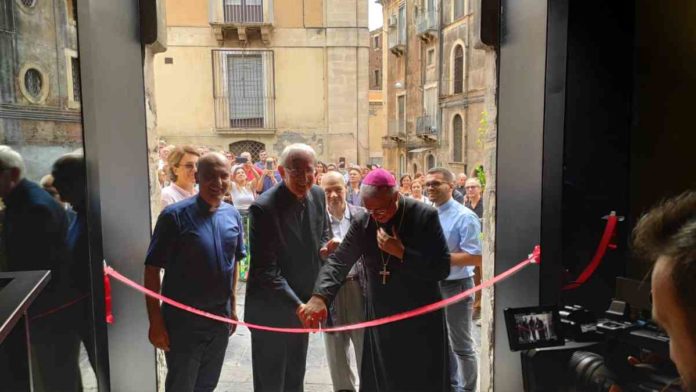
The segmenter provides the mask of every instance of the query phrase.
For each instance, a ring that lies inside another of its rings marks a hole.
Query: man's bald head
[[[332,171],[325,173],[322,178],[321,185],[323,187],[324,187],[328,184],[339,184],[345,187],[345,180],[342,174],[338,172],[334,171]]]
[[[335,171],[331,171],[322,175],[321,186],[326,195],[327,205],[330,213],[334,216],[338,217],[343,216],[346,206],[346,185],[344,177],[341,173]]]
[[[219,206],[230,186],[230,165],[226,158],[223,154],[216,152],[205,153],[199,160],[198,164],[199,194],[202,199],[213,207]]]
[[[201,173],[205,171],[218,166],[223,166],[229,169],[230,165],[226,157],[220,153],[214,152],[210,152],[202,156],[198,161],[198,172]]]

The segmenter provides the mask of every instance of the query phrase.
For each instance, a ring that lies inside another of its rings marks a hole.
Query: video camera
[[[645,317],[636,312],[632,313],[630,305],[623,300],[613,300],[608,309],[599,317],[588,309],[578,305],[558,307],[546,306],[505,309],[505,319],[511,351],[521,351],[524,391],[582,392],[621,391],[625,392],[650,391],[680,391],[678,384],[679,378],[676,368],[669,358],[669,337]]]

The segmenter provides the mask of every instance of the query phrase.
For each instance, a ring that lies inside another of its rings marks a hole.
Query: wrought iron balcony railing
[[[426,115],[428,116],[422,116],[417,118],[416,125],[416,136],[424,136],[433,137],[437,136],[437,131],[436,120],[435,116]]]

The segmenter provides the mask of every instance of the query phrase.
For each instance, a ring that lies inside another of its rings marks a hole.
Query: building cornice
[[[66,110],[56,108],[44,107],[35,107],[19,105],[3,104],[0,107],[0,118],[5,119],[27,120],[40,121],[69,122],[67,123],[81,123],[82,119],[80,111]]]

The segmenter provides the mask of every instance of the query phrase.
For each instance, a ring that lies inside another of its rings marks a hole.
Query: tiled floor
[[[251,359],[251,352],[250,331],[245,328],[240,328],[230,339],[226,356],[217,390],[223,392],[248,392],[253,391]],[[305,392],[323,392],[332,391],[332,386],[324,349],[323,338],[320,334],[310,334],[305,383]],[[83,350],[81,361],[83,372],[83,382],[86,391],[96,391],[96,381],[87,361],[86,355]],[[244,298],[245,286],[242,282],[238,289],[237,312],[240,316],[244,314]],[[480,327],[475,327],[475,340],[480,344]],[[355,366],[355,358],[351,356],[353,366]]]

